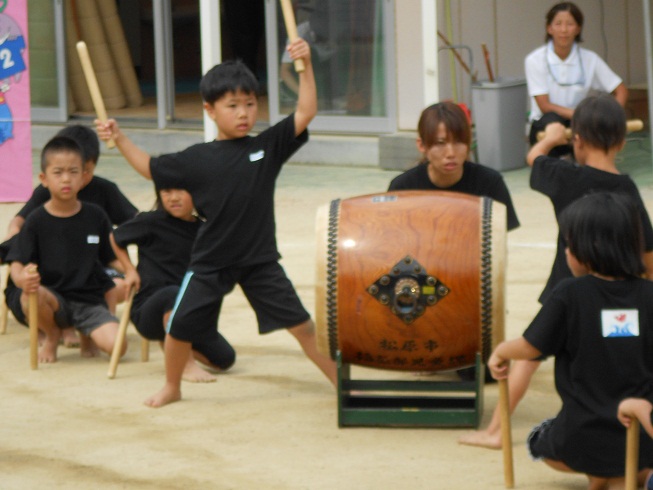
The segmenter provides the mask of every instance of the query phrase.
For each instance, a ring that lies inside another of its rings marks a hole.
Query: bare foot
[[[189,382],[200,383],[204,383],[215,382],[218,378],[216,376],[206,371],[199,366],[191,356],[185,367],[182,375],[182,379]]]
[[[80,347],[81,345],[80,352],[81,356],[86,358],[90,358],[99,356],[100,351],[95,343],[90,336],[82,335],[80,337]]]
[[[57,350],[59,342],[59,338],[48,338],[46,337],[43,341],[41,348],[38,353],[38,362],[43,363],[53,363],[57,361]]]
[[[158,408],[177,401],[181,400],[181,392],[179,388],[174,386],[171,386],[166,383],[160,391],[154,395],[146,399],[144,402],[145,405],[154,408]]]
[[[474,431],[462,436],[458,440],[458,444],[482,447],[492,449],[501,449],[502,445],[500,433],[495,434],[491,433],[486,430],[481,430],[479,431]]]
[[[80,347],[80,340],[74,328],[70,327],[72,328],[67,328],[62,330],[62,335],[63,345],[68,348],[75,348]]]

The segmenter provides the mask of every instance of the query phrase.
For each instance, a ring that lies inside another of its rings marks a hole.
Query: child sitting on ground
[[[642,260],[643,241],[640,215],[636,205],[628,195],[598,192],[579,199],[565,209],[560,216],[560,229],[567,243],[566,254],[569,267],[575,277],[562,280],[552,292],[522,337],[499,344],[487,362],[496,380],[508,377],[509,361],[515,359],[526,360],[555,355],[555,384],[562,401],[562,408],[555,418],[546,420],[532,430],[527,443],[532,459],[543,460],[556,470],[584,473],[588,476],[590,489],[622,488],[625,469],[625,432],[615,416],[619,402],[627,397],[652,399],[653,393],[653,324],[653,282],[641,278],[645,270]],[[653,440],[642,438],[640,448],[643,473],[649,470],[653,460]]]
[[[532,166],[530,182],[532,188],[548,196],[552,202],[557,220],[567,206],[579,198],[589,193],[599,191],[619,192],[629,195],[636,204],[644,235],[644,261],[646,277],[653,278],[653,227],[636,185],[628,175],[620,174],[616,166],[616,156],[625,144],[626,126],[626,115],[624,110],[611,95],[604,94],[586,98],[576,107],[571,124],[573,135],[572,140],[577,163],[548,156],[549,150],[566,139],[565,128],[561,123],[551,123],[546,128],[545,137],[531,148],[527,156],[527,163]],[[537,360],[519,360],[513,367],[509,381],[509,392],[510,408],[512,413],[526,392],[531,378],[541,363]],[[496,449],[501,448],[500,412],[497,406],[487,429],[466,434],[459,439],[459,443]],[[566,243],[563,235],[559,230],[556,254],[548,282],[539,299],[543,304],[559,281],[573,276],[565,260]]]
[[[178,292],[189,263],[192,247],[201,223],[194,211],[192,197],[183,189],[159,189],[157,193],[157,205],[154,211],[141,213],[112,231],[112,243],[116,255],[126,270],[134,270],[126,247],[135,244],[138,248],[137,272],[140,277],[140,288],[134,298],[131,313],[131,319],[139,333],[148,340],[161,342],[162,347],[165,336],[165,328],[173,309]],[[217,377],[198,366],[196,359],[213,370],[224,371],[235,363],[235,351],[217,329],[207,332],[207,337],[194,343],[182,376],[184,380],[194,382],[214,382]]]
[[[50,194],[50,198],[28,216],[6,258],[11,264],[11,279],[21,291],[18,308],[12,309],[21,323],[25,323],[29,294],[38,292],[38,326],[43,335],[42,344],[38,357],[40,362],[47,363],[57,361],[57,349],[62,329],[75,326],[82,335],[82,354],[88,356],[95,355],[98,348],[108,354],[112,352],[118,329],[118,320],[108,311],[104,293],[115,286],[101,264],[119,265],[111,249],[110,238],[111,225],[104,211],[96,205],[81,202],[77,196],[83,185],[83,152],[75,141],[66,137],[55,137],[46,144],[42,152],[40,181]],[[134,276],[126,276],[129,285],[134,281]]]
[[[216,328],[223,297],[239,284],[256,313],[261,334],[285,328],[295,337],[306,354],[332,383],[336,383],[336,367],[332,360],[318,352],[313,322],[280,264],[275,234],[274,199],[275,183],[282,166],[308,139],[307,127],[317,112],[316,88],[308,44],[299,37],[286,47],[292,59],[303,59],[305,68],[299,75],[299,94],[295,112],[256,136],[249,136],[257,117],[257,80],[243,63],[227,61],[214,67],[203,76],[200,85],[205,111],[217,126],[217,140],[196,145],[178,153],[152,158],[121,132],[115,120],[96,121],[99,137],[104,140],[113,139],[126,160],[143,176],[154,181],[157,188],[183,188],[189,192],[197,209],[206,220],[201,227],[194,245],[189,266],[170,321],[165,342],[166,382],[161,390],[144,402],[150,407],[159,407],[181,399],[181,377],[193,344]]]
[[[84,163],[82,178],[82,188],[77,196],[81,201],[93,203],[101,207],[109,217],[113,225],[118,225],[134,217],[138,210],[120,190],[116,184],[95,174],[100,154],[99,140],[96,134],[91,128],[81,125],[70,125],[60,130],[56,135],[68,137],[76,141],[83,151]],[[8,251],[12,242],[11,238],[19,232],[29,214],[50,199],[50,191],[42,185],[38,185],[29,200],[10,221],[4,245]],[[117,287],[110,290],[107,294],[107,302],[111,311],[115,313],[115,307],[125,295],[124,282],[120,274],[112,270],[112,276]],[[18,305],[21,292],[9,279],[5,293],[8,305]],[[76,347],[80,344],[73,328],[63,330],[63,337],[64,345],[68,347]]]

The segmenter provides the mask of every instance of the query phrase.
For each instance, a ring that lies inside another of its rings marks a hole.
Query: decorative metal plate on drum
[[[435,305],[438,301],[449,293],[449,288],[435,277],[429,274],[419,262],[409,255],[408,255],[392,267],[391,271],[383,275],[367,288],[368,293],[377,299],[380,303],[389,307],[391,311],[405,323],[410,324],[417,318],[423,315],[427,307]]]

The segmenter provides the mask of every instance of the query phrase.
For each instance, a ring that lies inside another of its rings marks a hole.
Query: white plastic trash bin
[[[499,171],[514,169],[524,167],[527,144],[525,135],[527,103],[527,89],[525,79],[517,78],[497,78],[494,82],[482,81],[472,84],[472,115],[475,125],[478,159],[480,163]]]

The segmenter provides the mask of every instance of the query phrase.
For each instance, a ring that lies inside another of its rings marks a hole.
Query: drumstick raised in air
[[[291,42],[298,38],[298,34],[293,10],[292,5],[290,0],[280,0],[285,24],[288,37]],[[294,62],[295,71],[299,73],[303,72],[305,68],[304,65],[303,60],[297,58]]]
[[[627,132],[632,132],[641,131],[644,126],[643,121],[639,119],[633,119],[627,121]],[[541,131],[537,133],[537,140],[539,141],[543,139],[545,135],[545,131]],[[572,135],[572,129],[567,128],[565,132],[567,139],[571,139]]]
[[[101,122],[105,123],[108,118],[97,80],[90,58],[87,46],[84,41],[79,41],[76,45],[77,50],[88,87],[90,92],[94,107],[98,118]],[[108,148],[115,148],[115,142],[111,139],[106,142]]]

